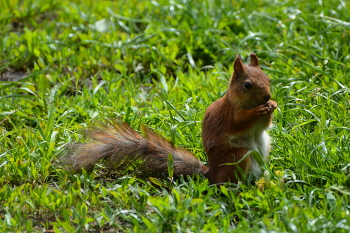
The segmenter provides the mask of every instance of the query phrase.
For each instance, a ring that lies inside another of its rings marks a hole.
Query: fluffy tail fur
[[[145,138],[136,132],[127,124],[118,122],[112,125],[104,125],[100,127],[93,128],[87,132],[87,136],[90,141],[85,143],[74,143],[68,146],[67,152],[61,159],[65,167],[69,170],[78,170],[83,168],[87,170],[92,169],[95,164],[101,160],[106,160],[108,166],[116,171],[120,170],[124,170],[134,164],[137,164],[138,171],[142,174],[155,173],[159,175],[167,170],[167,158],[169,153],[173,156],[174,164],[174,175],[193,175],[191,174],[205,175],[209,168],[205,166],[192,154],[186,150],[173,147],[170,143],[163,138],[159,137],[156,133],[149,129],[144,129]]]

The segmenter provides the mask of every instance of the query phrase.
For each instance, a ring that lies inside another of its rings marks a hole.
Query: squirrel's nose
[[[271,96],[269,93],[268,95],[266,95],[263,97],[266,102],[270,100]]]

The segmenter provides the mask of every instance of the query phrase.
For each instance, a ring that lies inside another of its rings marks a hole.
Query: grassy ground
[[[102,231],[155,232],[350,232],[350,140],[349,136],[350,118],[349,74],[350,70],[350,2],[345,0],[323,1],[262,0],[240,1],[216,0],[192,1],[181,0],[167,1],[104,1],[4,0],[0,11],[0,232],[15,231],[28,232],[48,230],[72,232]],[[201,123],[206,107],[224,94],[235,56],[241,54],[246,63],[250,52],[258,54],[263,69],[272,79],[273,99],[279,103],[270,132],[273,138],[273,146],[263,179],[257,184],[227,185],[218,190],[201,177],[186,178],[175,181],[163,180],[160,186],[147,179],[139,179],[129,175],[119,176],[104,174],[101,167],[91,174],[71,174],[57,165],[58,156],[68,142],[82,139],[82,129],[98,121],[108,119],[122,119],[138,130],[143,123],[175,143],[190,150],[205,163],[206,159],[201,142]]]

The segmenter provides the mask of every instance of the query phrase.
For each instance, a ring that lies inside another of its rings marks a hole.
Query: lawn
[[[103,1],[76,0],[66,1],[42,0],[3,0],[0,9],[0,232],[259,232],[350,232],[350,226],[350,40],[350,2],[343,0],[312,0],[308,1],[294,0],[214,0],[192,1],[188,0],[154,1],[137,0]],[[84,141],[84,129],[100,122],[119,120],[126,122],[141,133],[142,124],[149,127],[178,146],[189,150],[206,164],[206,157],[201,141],[201,128],[204,112],[211,103],[225,94],[235,58],[239,53],[247,64],[252,51],[260,58],[261,69],[272,79],[272,99],[278,102],[270,134],[273,142],[268,163],[264,165],[264,173],[257,182],[246,181],[237,185],[211,186],[205,178],[196,176],[173,179],[155,179],[137,176],[129,171],[107,172],[102,163],[91,172],[73,173],[63,169],[58,161],[66,145],[73,141]]]

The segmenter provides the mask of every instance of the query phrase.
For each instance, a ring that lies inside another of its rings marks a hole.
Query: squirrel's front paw
[[[277,102],[272,100],[271,100],[266,103],[259,106],[255,109],[257,117],[258,116],[264,116],[269,114],[273,114],[271,113],[273,112],[276,107],[277,109]]]
[[[267,115],[270,111],[270,105],[269,107],[268,103],[261,105],[255,108],[256,117],[257,116],[263,116]]]
[[[269,100],[266,104],[266,105],[268,108],[270,113],[272,113],[275,108],[276,110],[277,106],[277,102],[273,100]]]
[[[276,107],[277,109],[277,102],[273,100],[268,100],[270,101],[266,103],[273,111]]]

